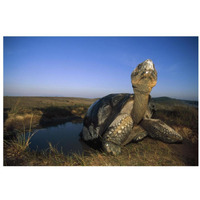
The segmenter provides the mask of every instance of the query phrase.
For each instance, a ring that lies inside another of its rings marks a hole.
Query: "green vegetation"
[[[88,108],[96,99],[67,98],[43,97],[4,97],[4,165],[8,166],[13,165],[38,166],[179,166],[198,165],[198,109],[182,102],[178,104],[178,99],[176,102],[170,99],[160,100],[162,101],[152,99],[152,101],[155,105],[155,113],[153,114],[153,118],[159,118],[172,127],[185,138],[184,139],[183,144],[167,144],[147,137],[143,141],[126,145],[122,150],[122,154],[118,156],[112,156],[98,150],[91,149],[90,151],[83,154],[79,154],[65,155],[49,143],[49,148],[44,151],[31,151],[29,148],[30,138],[36,133],[33,129],[40,127],[43,123],[61,119],[68,120],[74,118],[78,118],[82,120]],[[25,133],[29,132],[29,136],[25,138]]]

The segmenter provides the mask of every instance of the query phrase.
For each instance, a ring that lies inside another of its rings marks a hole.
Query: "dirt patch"
[[[198,143],[191,143],[189,140],[185,139],[182,144],[171,144],[170,147],[175,155],[182,161],[184,162],[186,166],[198,166]]]

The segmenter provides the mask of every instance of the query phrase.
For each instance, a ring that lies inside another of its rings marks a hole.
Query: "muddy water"
[[[82,129],[82,123],[77,123],[67,122],[56,126],[52,126],[38,130],[38,131],[31,139],[30,149],[39,151],[42,150],[47,150],[49,147],[49,143],[50,143],[60,151],[61,151],[61,149],[64,154],[78,153],[82,153],[84,145],[82,141],[80,141],[80,137],[79,135]]]

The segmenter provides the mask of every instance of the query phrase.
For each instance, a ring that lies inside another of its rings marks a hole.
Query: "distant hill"
[[[167,97],[160,97],[156,98],[152,98],[151,101],[153,103],[157,103],[167,105],[180,105],[184,106],[185,104],[185,106],[189,105],[191,106],[198,107],[198,101],[183,100]]]

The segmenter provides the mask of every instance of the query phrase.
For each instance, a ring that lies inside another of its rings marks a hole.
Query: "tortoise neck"
[[[149,100],[149,96],[150,92],[146,93],[137,91],[134,91],[134,102],[133,109],[131,114],[133,121],[137,124],[142,120],[145,113],[146,112]]]

